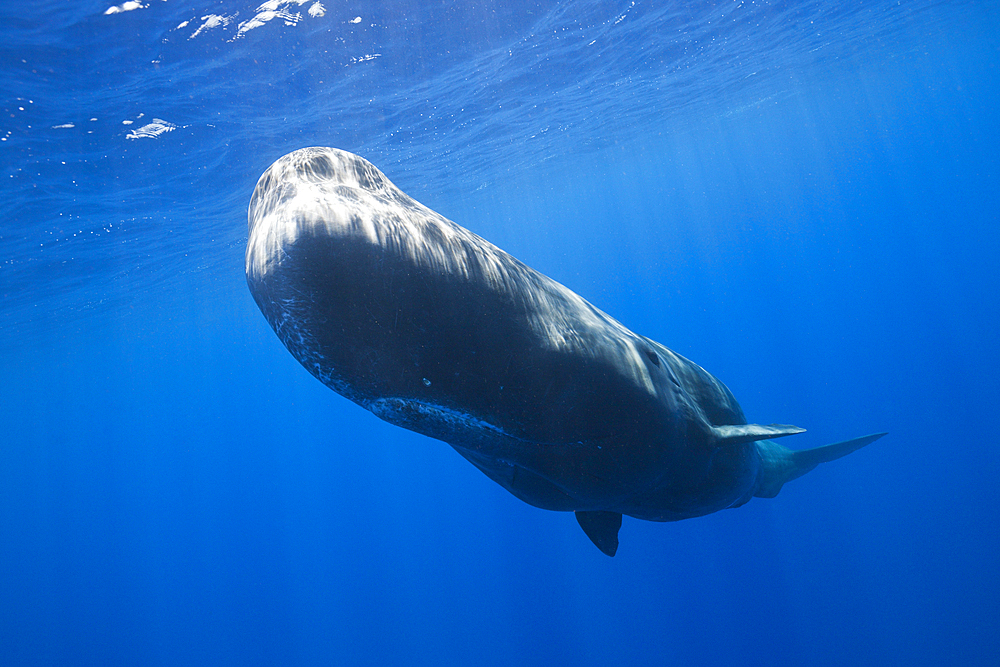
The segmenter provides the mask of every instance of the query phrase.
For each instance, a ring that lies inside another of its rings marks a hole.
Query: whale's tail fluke
[[[853,452],[883,437],[887,433],[878,433],[807,450],[792,450],[779,444],[768,441],[758,441],[757,445],[762,461],[757,487],[754,493],[755,497],[773,498],[778,494],[784,484],[805,474],[821,463],[831,461]]]

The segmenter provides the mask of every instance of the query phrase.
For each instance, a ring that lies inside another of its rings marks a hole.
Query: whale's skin
[[[303,148],[278,159],[260,178],[249,205],[246,274],[252,296],[283,344],[305,368],[327,386],[386,421],[448,443],[483,472],[524,502],[549,510],[622,514],[651,521],[674,521],[739,506],[760,491],[771,444],[745,437],[725,439],[719,426],[747,424],[742,409],[725,385],[699,366],[654,341],[633,332],[567,288],[404,194],[367,160],[338,148]],[[765,438],[802,431],[790,426]]]

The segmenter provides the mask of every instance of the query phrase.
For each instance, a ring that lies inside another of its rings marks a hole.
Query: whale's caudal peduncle
[[[606,555],[616,553],[622,514],[653,521],[674,521],[741,505],[754,496],[774,497],[784,483],[880,438],[882,433],[811,450],[793,451],[770,440],[802,432],[797,426],[748,424],[732,392],[704,369],[656,342],[635,334],[570,290],[407,196],[369,162],[343,150],[316,147],[298,150],[279,159],[260,178],[250,203],[246,271],[251,294],[282,342],[306,369],[334,390],[387,421],[444,441],[519,499],[544,509],[574,511],[583,530]]]

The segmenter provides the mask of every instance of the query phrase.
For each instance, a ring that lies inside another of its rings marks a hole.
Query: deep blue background
[[[329,7],[288,27],[277,19],[230,42],[256,5],[150,1],[145,9],[105,16],[106,3],[42,3],[2,10],[0,292],[0,664],[151,665],[443,664],[994,665],[1000,661],[998,384],[1000,311],[1000,24],[997,3],[738,3],[651,7],[642,2],[485,5],[402,3]],[[524,506],[439,442],[389,426],[315,382],[283,348],[251,301],[242,276],[246,205],[259,173],[288,149],[330,144],[368,156],[404,191],[570,287],[627,325],[695,360],[729,384],[752,422],[794,423],[809,430],[786,443],[804,448],[886,429],[886,439],[787,486],[778,498],[674,525],[624,519],[619,554],[610,560],[593,547],[570,516]],[[240,11],[230,23],[192,38],[174,26],[196,16]],[[156,138],[125,138],[155,116],[178,126]]]

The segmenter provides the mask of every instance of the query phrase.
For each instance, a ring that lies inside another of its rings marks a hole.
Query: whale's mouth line
[[[429,401],[399,397],[382,397],[365,403],[364,407],[385,421],[445,442],[511,492],[517,494],[514,488],[514,478],[519,470],[523,474],[530,474],[557,489],[568,498],[575,498],[573,490],[555,478],[506,454],[521,447],[537,448],[546,446],[509,433],[502,428],[469,413]],[[497,476],[498,464],[510,475],[509,479],[504,475]],[[566,444],[583,447],[588,446],[584,441]],[[498,444],[508,452],[497,449]]]
[[[453,447],[481,454],[488,450],[494,458],[505,460],[514,465],[515,460],[495,449],[499,445],[508,448],[523,447],[533,449],[549,447],[559,447],[584,448],[592,446],[600,450],[603,446],[596,441],[576,440],[564,442],[555,442],[535,440],[513,433],[491,422],[468,412],[425,400],[402,397],[382,397],[358,403],[385,421],[445,442]]]
[[[459,432],[472,432],[481,433],[485,431],[508,438],[522,439],[508,433],[502,428],[469,413],[436,403],[416,399],[400,397],[382,397],[366,402],[364,406],[378,417],[388,422],[410,428],[422,424],[426,427],[436,427]]]

